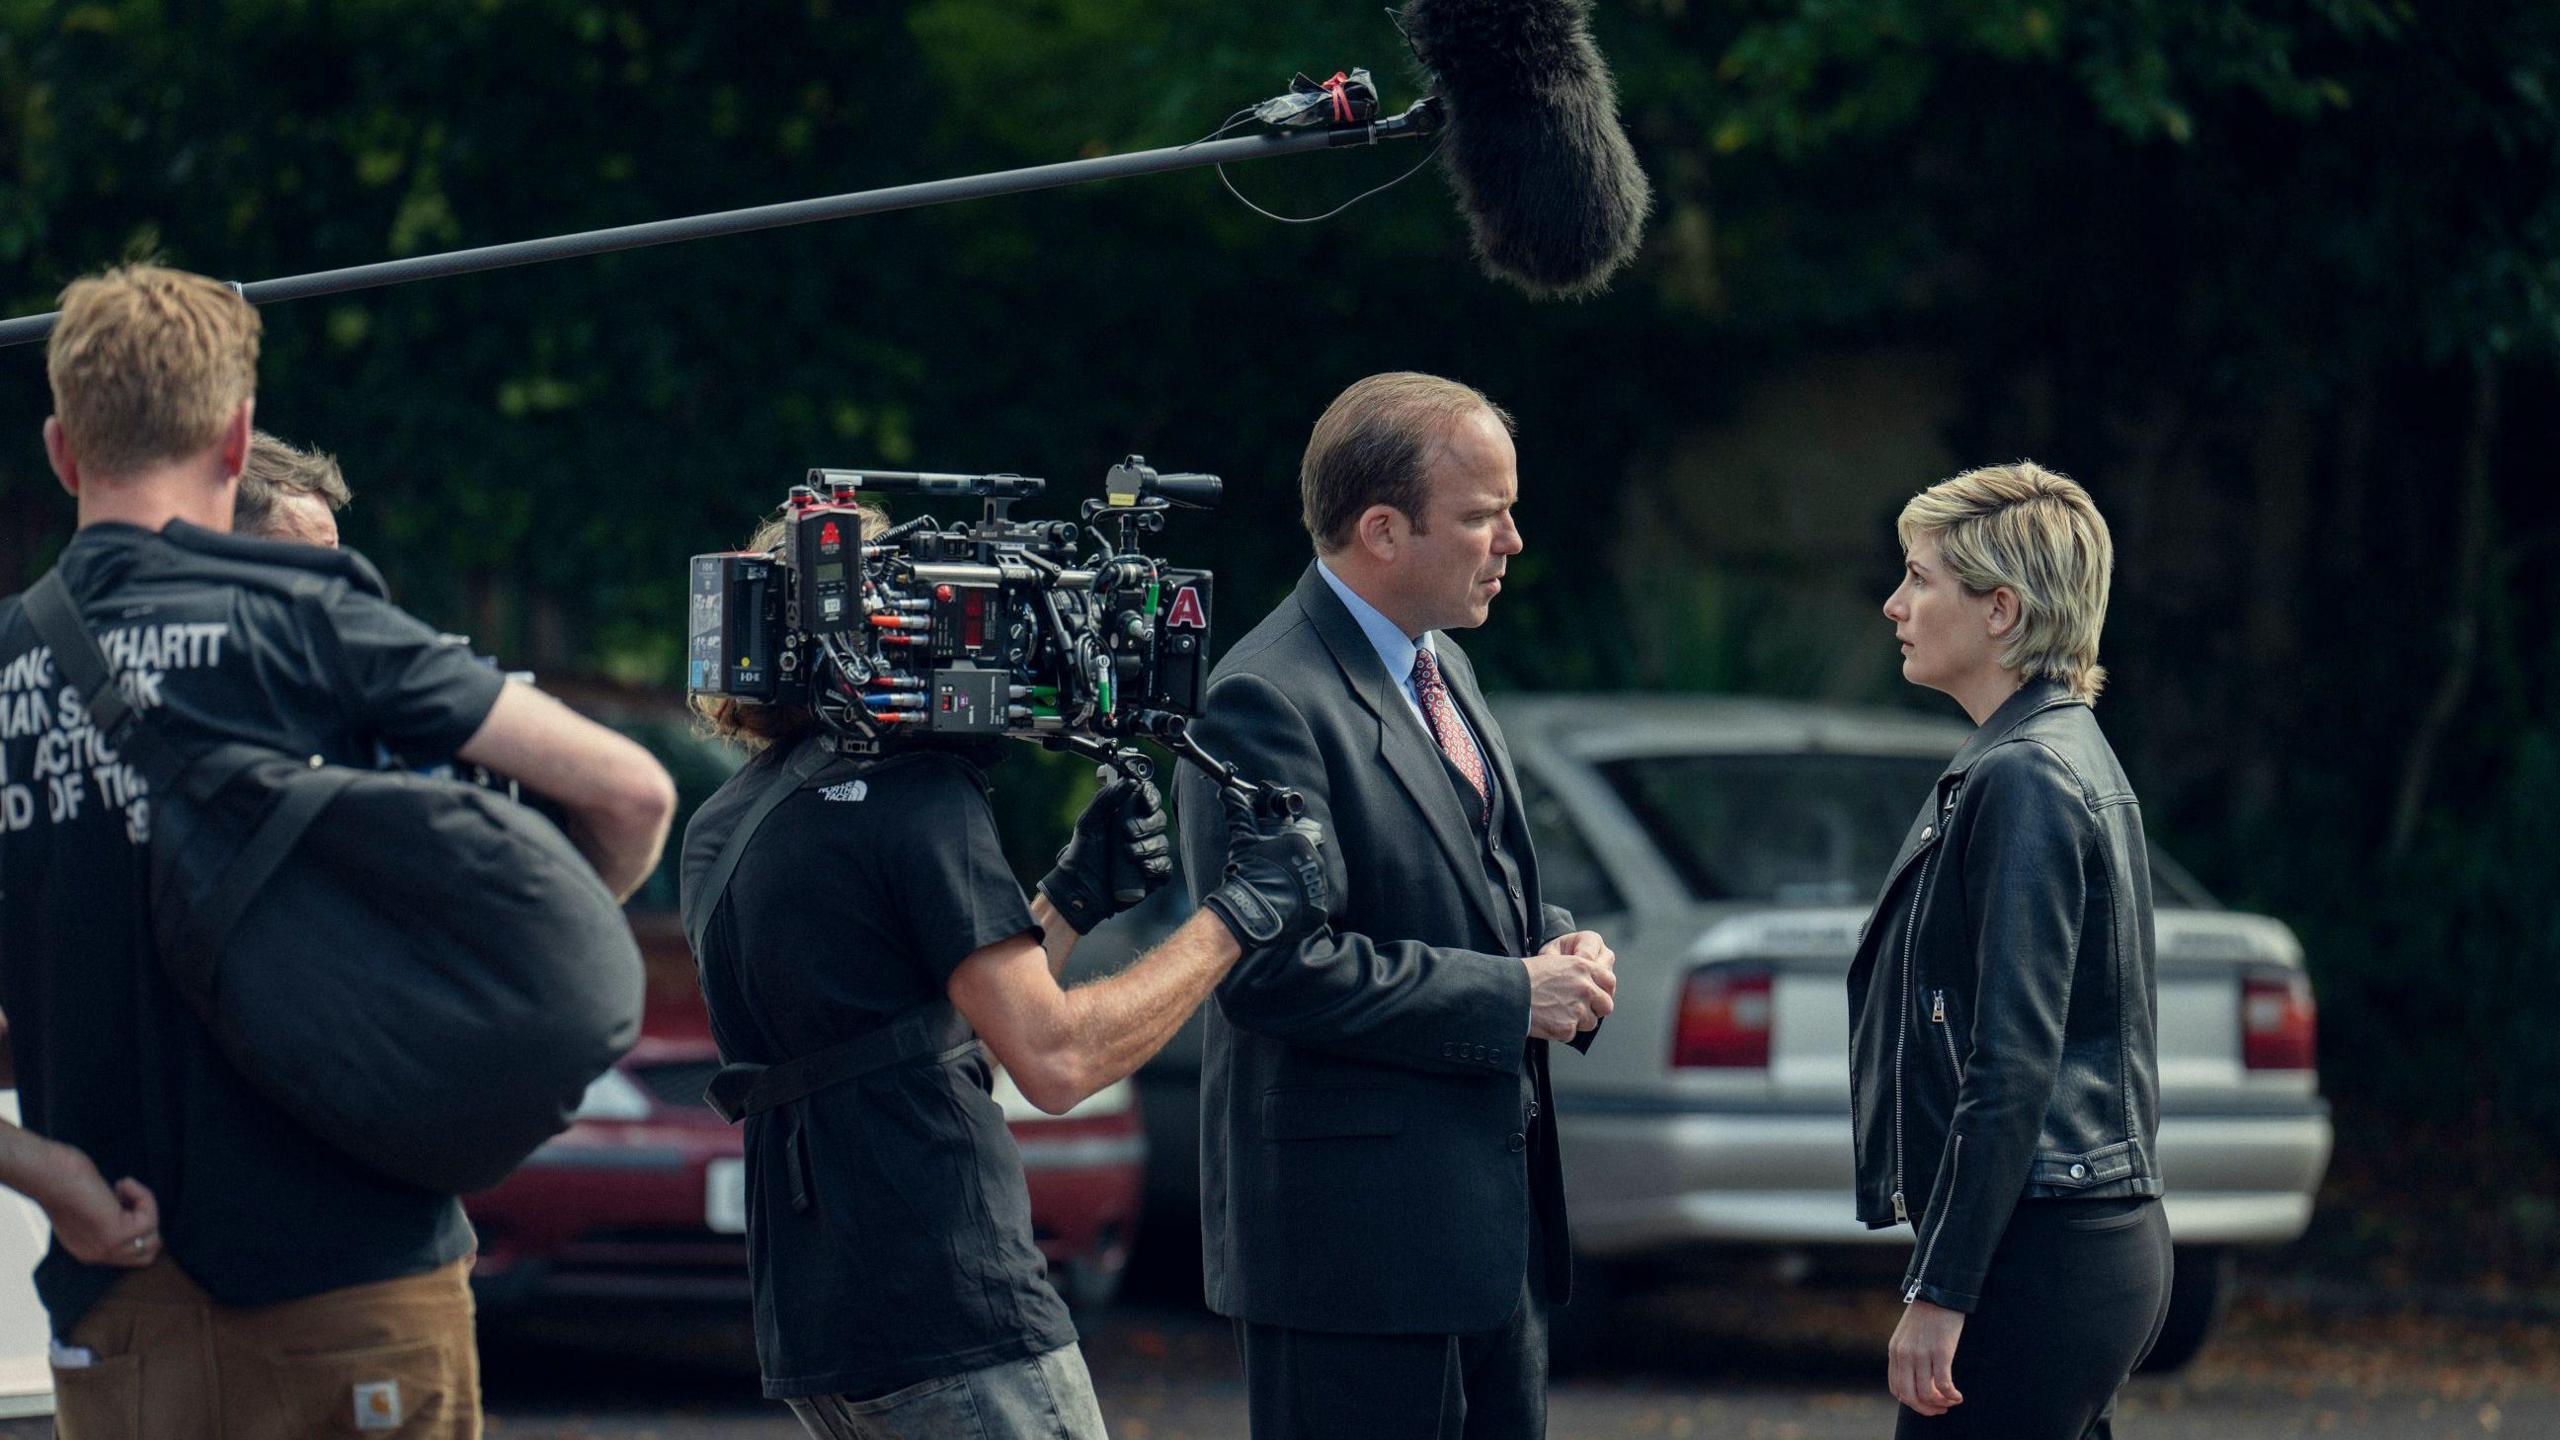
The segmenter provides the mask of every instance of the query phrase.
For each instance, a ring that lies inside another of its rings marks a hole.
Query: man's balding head
[[[233,524],[235,534],[332,546],[339,543],[335,512],[351,502],[351,493],[334,458],[324,452],[300,449],[264,431],[256,431],[239,484]]]

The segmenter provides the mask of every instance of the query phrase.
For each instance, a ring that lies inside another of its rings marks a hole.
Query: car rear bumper
[[[544,1147],[501,1186],[470,1199],[468,1209],[481,1238],[473,1278],[483,1308],[498,1312],[539,1299],[588,1298],[743,1303],[750,1295],[743,1234],[717,1232],[708,1224],[708,1172],[712,1163],[739,1155],[738,1133],[725,1127],[656,1126],[645,1136],[570,1133]],[[1112,1275],[1125,1265],[1143,1191],[1146,1149],[1135,1111],[1015,1124],[1038,1245],[1047,1261]]]
[[[1146,1142],[1133,1110],[1098,1120],[1053,1122],[1034,1135],[1016,1131],[1038,1246],[1052,1266],[1073,1263],[1115,1274],[1125,1265],[1141,1208],[1147,1156]]]
[[[1595,1102],[1558,1096],[1570,1218],[1577,1250],[1597,1258],[1630,1258],[1703,1244],[1836,1245],[1909,1244],[1907,1229],[1870,1230],[1856,1218],[1851,1202],[1851,1145],[1845,1109],[1779,1111],[1735,1106],[1715,1109],[1681,1102]],[[2164,1116],[2159,1141],[2171,1233],[2180,1242],[2199,1245],[2266,1245],[2287,1242],[2304,1232],[2333,1141],[2326,1105],[2313,1101],[2268,1113]]]

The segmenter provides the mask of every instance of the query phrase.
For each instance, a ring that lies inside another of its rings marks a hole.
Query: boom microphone
[[[1597,293],[1636,252],[1651,203],[1650,186],[1618,121],[1615,84],[1589,36],[1589,0],[1409,0],[1402,13],[1404,29],[1446,108],[1446,162],[1461,210],[1468,220],[1477,256],[1488,272],[1539,298],[1571,298]]]
[[[1202,140],[1186,145],[621,226],[236,284],[253,306],[706,238],[1249,160],[1446,134],[1450,175],[1484,267],[1535,297],[1578,297],[1598,291],[1635,252],[1650,203],[1650,188],[1617,121],[1615,87],[1588,34],[1589,0],[1409,0],[1402,15],[1406,33],[1441,91],[1395,116],[1381,116],[1365,70],[1293,87],[1289,105],[1262,118],[1289,128],[1282,133]],[[42,340],[60,317],[51,312],[0,320],[0,348]]]

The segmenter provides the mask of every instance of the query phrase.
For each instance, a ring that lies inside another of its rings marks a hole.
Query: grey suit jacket
[[[1259,1323],[1346,1333],[1459,1333],[1501,1325],[1517,1304],[1527,1264],[1546,1265],[1550,1297],[1561,1302],[1569,1286],[1569,1253],[1544,1041],[1527,1040],[1529,976],[1517,956],[1572,928],[1571,915],[1542,903],[1512,762],[1463,652],[1443,634],[1437,649],[1450,690],[1510,802],[1503,836],[1524,891],[1515,898],[1493,879],[1437,749],[1348,611],[1311,565],[1294,592],[1216,666],[1195,734],[1249,776],[1298,788],[1324,831],[1331,925],[1296,945],[1255,950],[1238,962],[1207,1009],[1202,1085],[1202,1204],[1207,1301],[1218,1313]],[[1177,782],[1187,870],[1198,892],[1223,871],[1224,831],[1212,782],[1188,767]],[[1533,1208],[1544,1244],[1529,1253]]]

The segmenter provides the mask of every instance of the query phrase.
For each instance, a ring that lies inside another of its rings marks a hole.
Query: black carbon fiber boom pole
[[[893,211],[1317,150],[1363,146],[1385,140],[1426,135],[1440,127],[1438,102],[1427,98],[1396,117],[1335,129],[1299,130],[1165,148],[623,226],[247,283],[237,287],[249,302],[260,305],[550,261]],[[58,311],[0,321],[0,347],[39,341],[52,330]]]

